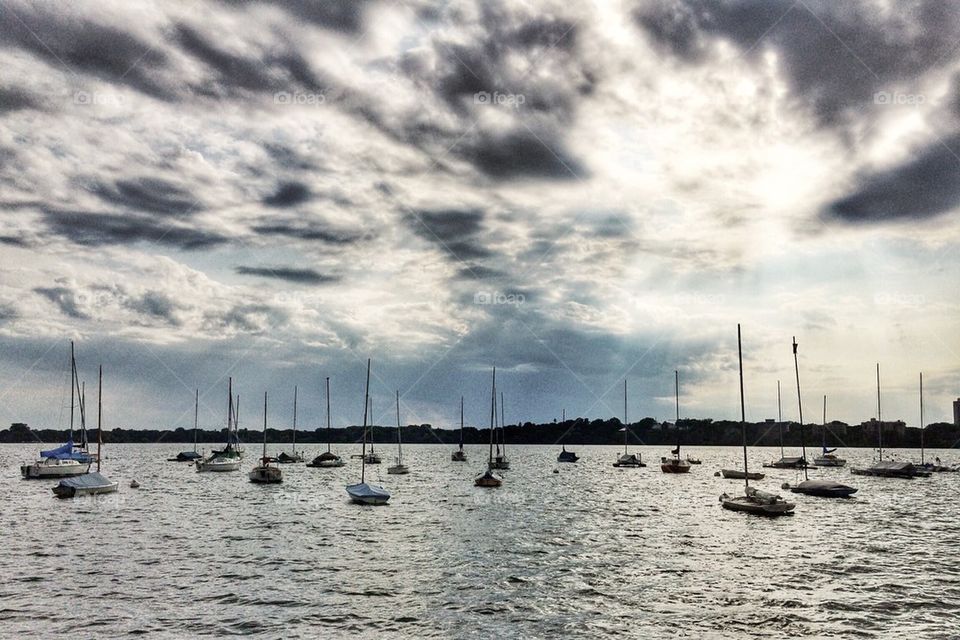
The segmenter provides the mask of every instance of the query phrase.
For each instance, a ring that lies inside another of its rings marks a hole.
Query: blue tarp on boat
[[[69,459],[73,457],[73,452],[74,444],[72,438],[68,440],[68,442],[60,447],[51,450],[41,451],[40,453],[41,457],[46,458]]]
[[[99,472],[91,472],[84,474],[60,480],[60,486],[70,487],[78,489],[87,489],[105,487],[114,484]]]

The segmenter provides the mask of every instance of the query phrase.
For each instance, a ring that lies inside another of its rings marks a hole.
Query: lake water
[[[960,635],[960,528],[957,523],[960,473],[910,481],[851,476],[848,469],[817,470],[810,476],[836,478],[861,488],[855,500],[832,500],[796,495],[796,515],[773,520],[725,511],[717,501],[723,490],[740,492],[742,483],[713,476],[722,467],[738,467],[740,449],[699,447],[688,452],[704,460],[687,475],[662,475],[657,464],[664,450],[639,446],[650,466],[643,469],[613,469],[617,447],[570,447],[583,457],[578,464],[556,464],[557,446],[511,447],[512,466],[501,489],[475,489],[471,480],[484,466],[486,447],[468,446],[468,463],[450,462],[450,446],[408,446],[404,451],[411,475],[387,476],[385,464],[367,470],[394,495],[386,507],[350,505],[343,485],[359,480],[359,460],[333,470],[285,464],[283,485],[255,486],[246,480],[259,448],[250,444],[242,473],[196,474],[192,465],[164,462],[183,445],[126,445],[105,447],[104,474],[122,483],[119,494],[61,502],[49,491],[56,481],[20,481],[18,464],[37,455],[37,445],[1,445],[3,546],[0,555],[2,637],[115,637],[138,634],[159,638],[242,635],[267,638],[364,637],[639,637],[742,638],[796,636],[954,638]],[[794,472],[770,469],[758,486],[771,490],[796,479]],[[751,466],[779,457],[779,449],[751,449]],[[850,466],[870,462],[871,450],[844,450]],[[945,463],[960,461],[960,451],[939,451]],[[338,446],[345,459],[359,447]],[[908,460],[915,452],[893,451],[893,456]],[[135,491],[127,486],[134,477],[143,485]]]

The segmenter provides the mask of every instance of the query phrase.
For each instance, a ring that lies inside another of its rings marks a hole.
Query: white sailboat
[[[491,403],[490,432],[490,439],[488,461],[486,470],[475,478],[475,486],[494,488],[501,486],[504,479],[493,471],[494,455],[494,448],[496,416],[496,369],[494,366],[493,373]]]
[[[331,450],[331,432],[330,409],[330,379],[328,376],[325,381],[326,399],[326,418],[327,440],[327,450],[314,458],[307,466],[311,467],[326,468],[332,468],[341,467],[345,464],[341,457],[335,454]]]
[[[232,376],[228,381],[228,401],[227,440],[225,448],[219,451],[214,451],[206,458],[195,461],[197,472],[226,472],[237,471],[241,468],[242,460],[242,453],[233,441],[238,439],[236,435],[239,409],[239,396],[237,396],[236,409],[234,403],[234,397],[232,393]]]
[[[782,487],[788,489],[794,493],[798,493],[820,497],[832,497],[847,498],[858,492],[856,488],[835,481],[818,479],[811,480],[808,476],[808,466],[803,466],[804,479],[795,486],[790,486],[787,482]],[[795,364],[798,400],[798,412],[800,424],[803,459],[805,459],[805,431],[802,414],[802,404],[800,386],[797,350],[798,346],[794,336],[792,345]]]
[[[504,423],[503,396],[501,391],[500,398],[499,430],[497,427],[496,420],[496,404],[494,409],[495,417],[495,424],[494,431],[499,433],[499,439],[496,444],[496,452],[492,461],[488,462],[489,469],[496,470],[510,470],[510,462],[506,455],[506,449]],[[493,400],[496,402],[496,395]]]
[[[624,434],[624,452],[613,464],[614,467],[625,468],[638,468],[647,466],[642,461],[642,454],[631,454],[628,450],[628,438],[629,432],[627,416],[627,381],[624,379],[624,426],[621,430]]]
[[[451,454],[451,460],[457,462],[465,462],[467,459],[464,450],[464,420],[463,397],[461,395],[460,408],[460,435],[459,448]]]
[[[744,391],[740,326],[738,323],[738,350],[741,408],[741,424],[745,488],[743,496],[731,496],[726,493],[722,494],[719,499],[724,509],[758,515],[771,516],[778,516],[791,514],[795,508],[795,504],[787,502],[777,495],[761,491],[749,485],[749,477],[747,449]]]
[[[939,457],[936,457],[933,463],[929,463],[925,461],[925,428],[924,415],[923,392],[923,372],[920,373],[919,397],[920,444],[921,454],[921,459],[919,467],[921,470],[933,472],[957,472],[959,467],[943,465]]]
[[[276,484],[282,482],[282,472],[278,465],[271,466],[272,459],[267,454],[267,392],[264,392],[264,410],[263,433],[263,448],[260,463],[248,473],[249,480],[254,483],[267,484]]]
[[[345,488],[352,501],[360,504],[381,505],[386,503],[391,496],[382,486],[369,484],[365,480],[367,430],[369,398],[370,359],[368,359],[365,390],[364,409],[361,463],[361,479],[360,483],[349,485]]]
[[[291,453],[287,454],[284,450],[278,455],[276,461],[283,464],[296,463],[300,463],[304,462],[303,452],[296,452],[297,409],[297,398],[298,388],[296,385],[294,390],[293,413],[293,431]]]
[[[57,497],[63,499],[89,495],[95,495],[112,493],[118,491],[118,483],[110,480],[101,474],[100,466],[102,442],[102,365],[98,375],[98,431],[97,454],[96,459],[97,471],[63,479],[52,490]]]
[[[827,396],[823,395],[823,402],[822,429],[821,448],[822,452],[820,456],[814,458],[814,464],[819,467],[841,467],[845,466],[847,461],[839,456],[835,455],[836,449],[829,449],[826,442],[827,423],[826,416]]]
[[[396,398],[397,432],[397,438],[398,454],[396,460],[396,464],[388,468],[388,474],[409,474],[409,468],[403,464],[402,459],[401,422],[400,424],[399,402],[399,391],[396,391]]]
[[[680,441],[679,412],[679,378],[678,371],[675,371],[676,422],[677,436],[677,446],[672,452],[672,457],[661,457],[661,468],[662,472],[671,474],[688,473],[691,467],[688,461],[680,457],[681,451]]]

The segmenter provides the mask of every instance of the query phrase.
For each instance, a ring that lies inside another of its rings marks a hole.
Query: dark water
[[[741,484],[712,475],[723,466],[736,466],[741,451],[731,447],[690,450],[704,461],[687,476],[663,475],[655,463],[663,451],[641,447],[651,466],[637,470],[612,468],[616,447],[571,447],[584,457],[575,465],[556,465],[557,447],[512,447],[512,466],[501,489],[475,489],[471,479],[481,469],[485,448],[468,447],[469,463],[451,463],[447,446],[406,446],[410,476],[388,476],[385,464],[371,472],[394,495],[387,507],[362,507],[348,503],[343,485],[358,480],[358,462],[331,471],[286,464],[282,486],[252,486],[245,477],[257,452],[251,445],[243,473],[197,474],[190,465],[164,462],[179,445],[114,445],[105,451],[104,474],[122,483],[119,494],[69,501],[56,501],[49,489],[56,481],[21,481],[17,465],[36,454],[37,445],[1,446],[3,547],[0,553],[0,617],[3,637],[113,637],[138,634],[161,638],[240,635],[269,638],[370,637],[778,637],[950,638],[960,636],[959,473],[911,481],[850,476],[848,469],[813,471],[817,477],[836,477],[860,488],[859,498],[844,501],[798,496],[795,517],[768,520],[722,510],[716,498],[724,490],[739,491]],[[759,486],[772,490],[796,475],[791,471],[770,470]],[[780,456],[778,450],[752,449],[751,465]],[[851,463],[870,461],[869,450],[842,451]],[[937,452],[946,462],[960,459],[958,452]],[[138,491],[127,487],[132,477],[142,482]],[[907,460],[912,452],[892,452]]]

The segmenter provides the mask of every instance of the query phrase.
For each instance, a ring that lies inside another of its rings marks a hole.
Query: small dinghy
[[[326,397],[326,409],[327,447],[327,451],[317,456],[309,463],[305,466],[316,468],[332,468],[341,467],[345,464],[341,457],[331,452],[330,433],[331,433],[330,410],[330,379],[328,376],[325,383]]]
[[[734,511],[750,513],[755,515],[774,516],[791,515],[796,504],[787,502],[781,496],[761,491],[751,487],[746,487],[744,496],[730,496],[724,492],[719,499],[722,504],[723,508]]]
[[[858,489],[835,481],[815,479],[806,479],[793,486],[786,482],[782,488],[789,490],[794,493],[799,493],[812,496],[823,497],[848,498],[858,491]]]
[[[344,487],[352,502],[360,504],[375,505],[381,505],[387,503],[391,496],[383,487],[366,483],[365,478],[365,470],[367,455],[366,449],[369,400],[370,359],[368,359],[365,390],[361,462],[361,482]]]
[[[567,451],[562,444],[562,451],[558,455],[557,462],[562,463],[575,463],[579,460],[579,456],[575,452]]]
[[[762,480],[765,476],[764,474],[755,472],[745,472],[740,470],[722,469],[721,472],[722,477],[726,479],[749,480]]]
[[[346,487],[346,491],[353,502],[361,504],[378,505],[386,504],[391,496],[386,490],[379,486],[362,482],[357,484],[349,485]]]

